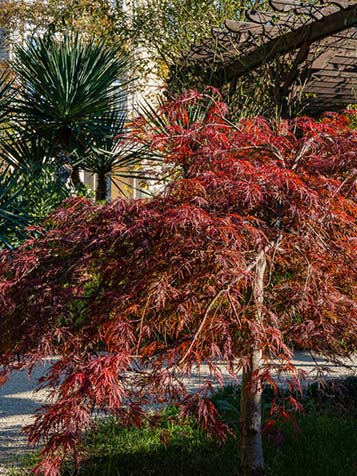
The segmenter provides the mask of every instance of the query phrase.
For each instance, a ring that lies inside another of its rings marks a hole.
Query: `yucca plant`
[[[1,197],[3,238],[2,242],[10,245],[18,243],[27,235],[22,228],[31,224],[39,223],[57,206],[70,195],[71,190],[67,182],[68,176],[63,168],[54,155],[53,147],[47,140],[33,134],[29,129],[19,127],[12,129],[8,128],[2,131],[0,138],[0,164],[2,164],[2,177],[3,193]],[[20,218],[17,222],[14,217]],[[7,226],[9,221],[11,226]]]
[[[9,105],[13,95],[14,91],[12,88],[12,80],[8,71],[5,69],[0,72],[0,128],[3,128],[7,118],[9,111]]]
[[[123,192],[121,185],[127,185],[127,180],[135,178],[141,180],[148,179],[152,179],[152,176],[147,176],[143,167],[138,168],[138,165],[144,163],[152,168],[157,163],[162,159],[149,150],[146,144],[133,143],[133,141],[128,139],[128,135],[130,128],[126,123],[127,117],[126,110],[123,108],[118,110],[111,110],[106,114],[99,118],[95,136],[89,136],[86,142],[86,147],[77,151],[79,163],[83,169],[96,175],[97,179],[96,196],[96,201],[102,201],[107,199],[108,195],[108,184],[109,180]]]
[[[25,174],[34,169],[44,167],[54,161],[54,147],[49,141],[36,134],[29,128],[16,123],[4,130],[0,140],[0,160],[13,168],[18,170]]]
[[[18,87],[18,92],[12,108],[17,123],[25,124],[33,133],[51,143],[58,156],[66,156],[69,163],[75,150],[86,148],[85,140],[98,133],[98,119],[110,110],[122,109],[125,100],[123,90],[124,78],[128,70],[128,59],[116,51],[108,47],[102,42],[85,42],[76,34],[69,34],[58,40],[54,35],[48,35],[43,38],[31,38],[22,46],[17,47],[13,66]],[[73,182],[78,185],[77,166],[72,173]]]
[[[48,33],[44,38],[31,38],[24,45],[16,48],[13,69],[15,74],[14,87],[5,72],[0,78],[0,123],[1,127],[0,142],[0,163],[7,172],[1,178],[2,193],[0,201],[2,213],[0,228],[3,232],[1,241],[10,247],[14,233],[20,240],[25,236],[23,229],[26,225],[39,222],[73,191],[68,186],[68,182],[72,182],[78,190],[81,185],[78,172],[80,167],[98,175],[97,200],[107,199],[106,181],[109,175],[118,174],[124,179],[131,177],[143,177],[142,173],[134,169],[145,156],[146,146],[133,146],[125,140],[125,122],[126,94],[124,90],[129,63],[127,58],[117,49],[110,48],[102,42],[89,42],[82,39],[76,34],[68,34],[60,38]]]
[[[2,167],[0,175],[0,249],[5,247],[12,248],[27,236],[23,229],[32,222],[24,210],[19,204],[18,200],[25,184],[23,180],[23,176],[17,171],[13,172],[10,167]]]

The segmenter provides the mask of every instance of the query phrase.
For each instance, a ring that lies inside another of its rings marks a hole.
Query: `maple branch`
[[[223,293],[227,291],[227,288],[223,288],[225,289],[220,290],[212,299],[206,309],[204,316],[200,325],[188,349],[181,360],[179,361],[179,365],[180,365],[185,361],[187,357],[190,353],[197,340],[199,336],[202,331],[211,309],[217,300]]]
[[[240,326],[241,326],[241,321],[238,314],[232,299],[230,292],[228,290],[227,295],[229,300],[234,313],[237,321]]]
[[[282,164],[285,169],[286,166],[285,161],[279,149],[271,144],[266,144],[264,145],[258,145],[242,147],[238,147],[236,150],[240,151],[243,150],[264,150],[272,153]]]
[[[275,244],[271,262],[269,272],[268,284],[267,285],[268,287],[271,283],[272,279],[273,267],[276,254],[279,246],[282,240],[282,233],[280,233],[278,237],[275,241]]]
[[[179,362],[179,366],[184,362],[191,351],[201,333],[206,322],[210,311],[217,300],[221,295],[230,290],[232,286],[236,285],[245,275],[254,269],[262,258],[269,250],[272,246],[276,246],[276,243],[280,241],[281,237],[281,233],[277,239],[269,243],[263,250],[259,252],[255,259],[244,271],[241,275],[237,277],[227,286],[219,291],[211,300],[207,307],[202,321],[198,329],[195,334],[193,339],[188,349],[182,358]]]
[[[149,300],[148,298],[144,307],[142,315],[140,321],[139,332],[139,336],[137,345],[136,350],[136,354],[139,354],[139,350],[141,342],[142,336],[142,334],[143,324],[147,308],[148,308]]]
[[[305,154],[311,147],[312,143],[315,141],[315,137],[311,137],[308,141],[306,141],[301,149],[294,162],[291,168],[292,171],[295,170],[299,163],[301,159]]]
[[[307,257],[304,254],[303,257],[307,262],[308,263],[307,266],[306,277],[303,290],[303,295],[305,295],[307,290],[309,279],[310,281],[312,265],[311,264]]]
[[[352,188],[353,188],[355,180],[357,179],[357,173],[355,172],[354,174],[350,175],[349,175],[343,180],[339,186],[334,192],[329,199],[327,203],[330,204],[335,197],[337,196],[348,181],[351,181],[352,183],[351,188],[350,186],[349,193]],[[324,218],[326,215],[325,213],[325,215]]]

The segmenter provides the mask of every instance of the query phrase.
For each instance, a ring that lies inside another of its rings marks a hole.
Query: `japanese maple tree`
[[[210,383],[205,383],[196,395],[188,394],[182,381],[196,365],[207,363],[213,379],[223,382],[219,361],[224,360],[232,376],[243,370],[241,405],[240,439],[242,475],[264,475],[264,462],[261,440],[261,390],[267,384],[277,392],[276,375],[285,376],[290,390],[299,390],[304,374],[292,365],[293,346],[313,350],[328,357],[348,357],[356,348],[357,324],[356,282],[357,216],[357,133],[348,127],[348,115],[329,114],[321,122],[304,117],[272,124],[260,117],[230,123],[227,110],[216,91],[209,97],[191,91],[161,107],[154,125],[138,119],[133,140],[147,141],[162,154],[175,177],[158,197],[146,200],[120,200],[108,205],[96,205],[83,199],[71,199],[48,220],[43,237],[1,254],[0,303],[1,362],[3,379],[15,368],[33,366],[46,356],[59,356],[40,383],[49,389],[53,400],[40,411],[34,423],[27,429],[31,443],[44,440],[43,457],[35,472],[48,476],[58,475],[63,458],[70,452],[80,459],[82,433],[92,425],[92,411],[101,409],[115,415],[122,424],[140,424],[144,406],[157,401],[174,401],[182,405],[182,414],[195,414],[202,426],[222,439],[227,430],[209,399]],[[292,395],[288,403],[297,409],[299,404]],[[273,404],[272,416],[281,408]]]

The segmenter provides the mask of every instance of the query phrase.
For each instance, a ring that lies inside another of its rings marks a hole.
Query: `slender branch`
[[[227,291],[227,288],[223,288],[225,289],[220,290],[212,299],[206,309],[204,316],[198,329],[188,349],[181,360],[179,361],[179,365],[180,365],[185,361],[187,357],[191,352],[192,349],[201,333],[206,322],[210,311],[215,303],[223,293]]]
[[[314,136],[304,143],[304,144],[296,158],[293,165],[292,164],[291,170],[294,171],[298,165],[301,159],[310,148],[315,139]]]
[[[208,318],[209,313],[213,306],[216,302],[223,294],[227,292],[242,279],[248,273],[253,270],[271,247],[276,245],[277,240],[272,241],[261,251],[260,251],[254,260],[244,271],[244,273],[237,277],[230,283],[224,288],[217,292],[215,296],[211,300],[206,308],[202,321],[198,329],[195,334],[193,339],[188,349],[182,358],[179,362],[179,366],[184,362],[192,350],[201,333]],[[279,240],[281,235],[279,235],[278,240]]]
[[[270,152],[282,163],[284,168],[286,167],[284,158],[278,148],[270,144],[266,144],[260,146],[256,145],[244,147],[239,147],[235,150],[241,151],[242,150],[264,150]]]
[[[140,321],[139,332],[139,336],[137,345],[136,350],[136,354],[139,355],[139,350],[141,342],[142,336],[143,324],[146,312],[148,307],[149,301],[149,299],[148,298],[144,307]]]
[[[241,321],[238,314],[232,299],[230,292],[228,290],[227,295],[229,300],[234,313],[237,321],[240,326],[241,326]]]

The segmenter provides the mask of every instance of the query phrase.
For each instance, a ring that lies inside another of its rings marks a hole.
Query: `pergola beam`
[[[290,31],[275,38],[258,47],[248,54],[241,56],[230,64],[218,69],[214,76],[215,82],[219,83],[233,81],[246,73],[275,58],[297,50],[302,47],[308,47],[315,42],[319,41],[357,25],[357,4],[347,7],[313,22],[306,24],[295,30]]]

